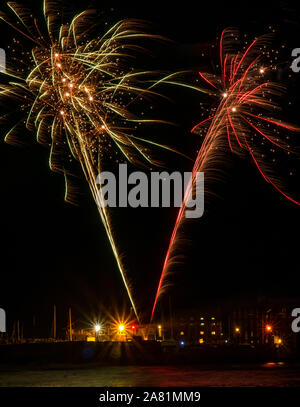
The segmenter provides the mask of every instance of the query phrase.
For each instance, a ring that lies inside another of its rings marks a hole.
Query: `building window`
[[[181,331],[180,334],[181,335],[183,336],[184,335],[184,331]]]
[[[217,332],[213,331],[212,330],[211,335],[215,335],[216,333]]]
[[[204,335],[204,331],[200,331],[200,335]]]
[[[204,343],[204,339],[202,338],[200,338],[199,341],[200,344]]]

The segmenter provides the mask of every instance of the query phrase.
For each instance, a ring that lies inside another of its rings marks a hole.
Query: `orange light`
[[[270,325],[266,325],[266,331],[271,332],[272,332],[272,326]]]

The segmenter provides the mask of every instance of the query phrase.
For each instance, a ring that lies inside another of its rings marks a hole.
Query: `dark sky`
[[[0,234],[1,238],[1,284],[0,306],[6,309],[10,322],[18,318],[28,321],[35,313],[48,323],[52,305],[57,304],[61,325],[65,320],[67,307],[71,304],[77,319],[88,319],[102,309],[129,307],[125,291],[102,225],[87,187],[82,183],[80,207],[71,206],[63,201],[64,191],[64,177],[50,172],[48,164],[48,151],[32,142],[25,148],[16,148],[1,142],[0,147],[1,188]],[[300,223],[300,208],[287,201],[263,181],[252,164],[233,158],[226,181],[215,190],[220,197],[209,204],[204,217],[187,228],[187,237],[191,242],[182,249],[184,261],[173,276],[173,287],[168,291],[177,307],[200,306],[204,300],[214,304],[236,297],[254,297],[258,295],[285,296],[296,296],[299,284],[298,261],[298,234]],[[293,48],[300,47],[299,30],[299,13],[287,2],[229,1],[220,6],[217,2],[130,1],[124,2],[93,1],[94,5],[103,8],[105,17],[110,24],[126,17],[140,18],[154,23],[153,29],[177,42],[173,46],[153,48],[153,65],[167,70],[196,69],[202,44],[213,43],[224,27],[234,26],[251,35],[262,34],[270,24],[278,30],[277,41],[287,43],[287,62]],[[112,213],[116,239],[124,256],[130,278],[134,286],[138,304],[145,314],[149,315],[168,242],[177,210],[155,209],[123,209]],[[179,127],[155,127],[155,132],[163,132],[164,139],[173,141],[194,157],[200,140],[189,134],[189,130],[196,123],[201,96],[185,91],[169,90],[175,102],[160,113],[178,122]],[[285,113],[286,117],[299,125],[299,78],[293,73],[293,86],[288,95],[293,105]],[[171,167],[190,170],[191,163],[171,160]],[[299,177],[291,185],[292,193],[297,193]],[[74,11],[82,9],[81,2],[72,2]],[[1,47],[6,47],[2,34]],[[1,33],[5,32],[1,23]]]

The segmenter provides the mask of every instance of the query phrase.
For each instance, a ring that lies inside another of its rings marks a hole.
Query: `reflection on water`
[[[274,386],[278,387],[287,386],[300,386],[300,366],[289,366],[283,363],[270,362],[262,365],[198,366],[109,366],[68,369],[34,370],[15,369],[9,371],[4,368],[0,369],[0,386],[108,386],[123,386],[127,387],[150,386],[170,387],[175,386]]]

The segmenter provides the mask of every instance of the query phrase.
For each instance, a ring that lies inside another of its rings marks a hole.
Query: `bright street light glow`
[[[99,332],[101,329],[101,325],[97,324],[95,326],[95,332]]]

